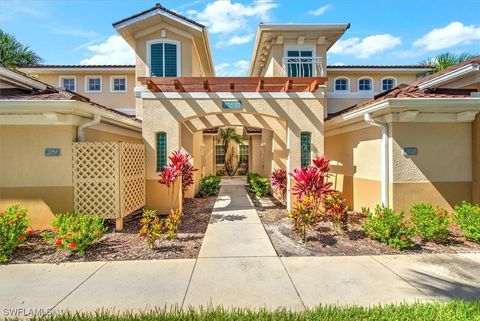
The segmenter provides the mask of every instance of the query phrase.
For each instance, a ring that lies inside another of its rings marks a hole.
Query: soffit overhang
[[[308,42],[315,41],[317,44],[326,46],[327,50],[339,39],[350,26],[350,24],[346,23],[344,24],[262,24],[258,26],[256,37],[251,59],[249,73],[250,76],[258,76],[262,68],[262,60],[264,61],[271,51],[272,45],[277,44],[282,44],[287,40],[295,40],[302,39],[302,42]]]

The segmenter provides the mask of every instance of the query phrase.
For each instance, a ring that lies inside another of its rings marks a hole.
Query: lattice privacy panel
[[[74,196],[74,211],[92,215],[98,215],[105,218],[122,218],[145,205],[145,150],[143,144],[137,144],[118,142],[82,142],[73,144],[73,174]]]
[[[123,217],[144,206],[146,201],[145,182],[145,148],[143,144],[120,143],[120,184],[121,188],[120,199],[122,217]]]

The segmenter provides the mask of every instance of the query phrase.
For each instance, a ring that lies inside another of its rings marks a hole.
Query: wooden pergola
[[[152,92],[315,92],[319,86],[325,84],[327,77],[138,77],[138,80]]]

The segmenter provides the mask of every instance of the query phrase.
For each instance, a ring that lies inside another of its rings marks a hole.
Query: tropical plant
[[[140,236],[145,238],[147,245],[150,249],[154,248],[156,240],[161,237],[163,230],[163,226],[162,222],[157,214],[155,210],[148,210],[144,209],[142,215],[142,219],[140,220],[141,228],[139,234]]]
[[[374,213],[368,212],[365,223],[363,227],[367,235],[394,248],[402,249],[412,247],[413,245],[412,239],[415,229],[407,224],[403,212],[397,213],[391,209],[386,207],[377,205]]]
[[[270,184],[269,179],[259,176],[253,176],[249,181],[249,188],[251,192],[255,193],[256,196],[261,197],[268,195],[270,192]]]
[[[172,152],[172,155],[168,157],[170,161],[170,167],[176,168],[178,173],[182,178],[182,192],[183,194],[188,190],[190,186],[194,184],[193,172],[199,170],[196,168],[194,168],[191,162],[192,160],[192,156],[179,150],[177,150]]]
[[[454,210],[453,217],[455,221],[462,229],[465,237],[476,242],[480,242],[480,205],[471,204],[466,202],[462,202],[462,203],[455,206]]]
[[[166,232],[166,238],[170,239],[171,240],[176,239],[178,230],[181,223],[181,221],[183,214],[181,210],[180,209],[174,210],[172,209],[170,213],[166,219],[163,222]]]
[[[348,212],[349,208],[343,195],[340,191],[334,191],[324,196],[323,203],[326,218],[332,222],[336,230],[346,230],[348,227]]]
[[[222,144],[224,148],[225,169],[228,175],[231,176],[235,175],[239,167],[240,163],[239,161],[234,162],[233,152],[228,159],[226,157],[229,146],[231,142],[241,145],[243,144],[244,140],[242,136],[236,132],[236,128],[228,127],[226,128],[220,128],[220,139]]]
[[[426,203],[413,204],[410,210],[412,222],[413,223],[420,238],[425,241],[442,242],[446,240],[449,234],[448,229],[451,223],[447,211],[443,208],[439,207],[435,208],[431,205]]]
[[[5,212],[0,214],[0,262],[7,262],[10,258],[11,255],[17,246],[23,242],[26,238],[26,233],[28,226],[28,222],[27,209],[22,209],[19,204],[14,204],[6,209]]]
[[[312,229],[319,221],[319,217],[320,209],[319,211],[320,204],[319,200],[312,195],[303,195],[295,204],[293,209],[289,212],[289,216],[292,222],[295,232],[300,235],[304,244],[307,240],[307,236],[308,230]]]
[[[48,235],[47,240],[53,240],[55,245],[59,249],[67,249],[78,254],[78,255],[83,256],[86,250],[92,243],[100,238],[107,230],[104,224],[104,220],[97,216],[88,215],[79,213],[59,213],[61,214],[56,214],[52,222],[53,234]]]
[[[426,66],[432,66],[431,73],[435,73],[448,68],[452,66],[470,59],[474,57],[474,55],[466,53],[457,54],[449,52],[445,52],[440,54],[435,57],[430,57],[420,61],[420,64]]]
[[[220,188],[221,177],[214,175],[208,175],[210,176],[203,177],[200,182],[200,187],[197,196],[202,197],[213,196],[217,196]]]
[[[291,190],[293,195],[296,195],[297,199],[301,199],[304,195],[309,195],[313,196],[317,199],[321,199],[325,195],[333,191],[331,188],[333,184],[327,181],[329,174],[329,160],[323,156],[316,155],[313,161],[313,165],[309,165],[308,167],[303,167],[299,169],[294,169],[293,173],[288,173],[294,180],[294,184]]]
[[[7,33],[0,29],[0,65],[4,67],[14,69],[22,65],[31,64],[37,64],[43,61],[36,53],[27,46],[20,43],[14,36]]]
[[[280,194],[282,201],[285,201],[285,198],[287,190],[287,174],[285,169],[280,169],[276,168],[273,172],[270,178],[270,183],[272,187],[276,192]]]

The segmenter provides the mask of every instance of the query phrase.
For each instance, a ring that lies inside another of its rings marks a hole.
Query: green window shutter
[[[302,132],[300,137],[301,141],[301,167],[307,167],[311,162],[311,133],[307,132]]]
[[[164,51],[165,55],[164,54],[165,60],[165,77],[176,77],[177,75],[177,45],[168,43],[165,43]]]
[[[156,167],[157,171],[162,171],[163,167],[167,165],[167,134],[164,132],[160,132],[156,134],[156,154],[157,158],[156,163]]]
[[[163,51],[164,53],[163,43],[155,43],[157,44],[152,44],[150,48],[150,72],[151,76],[162,77],[164,76],[163,71],[163,62],[164,56]]]

